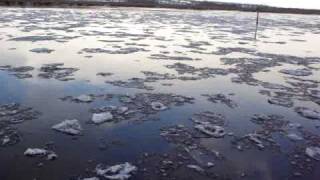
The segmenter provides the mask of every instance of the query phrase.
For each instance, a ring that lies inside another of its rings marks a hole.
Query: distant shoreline
[[[89,0],[80,1],[64,0],[55,0],[57,1],[49,0],[0,0],[0,6],[9,7],[47,7],[68,8],[72,8],[91,7],[95,6],[100,7],[133,7],[156,8],[183,9],[200,10],[221,10],[232,11],[232,10],[248,12],[256,12],[256,11],[268,13],[298,14],[320,15],[320,10],[312,9],[285,8],[260,5],[252,5],[232,3],[204,2],[200,1],[193,2],[188,4],[179,3],[181,4],[175,3],[177,4],[171,3],[172,4],[159,3],[156,1],[152,1],[148,0],[144,1],[143,0],[137,1],[130,1],[130,0],[119,2],[105,2]]]

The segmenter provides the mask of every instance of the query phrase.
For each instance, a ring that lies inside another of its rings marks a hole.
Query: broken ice
[[[290,140],[297,141],[303,140],[304,139],[300,136],[294,133],[290,133],[287,135]]]
[[[316,110],[305,107],[297,107],[295,110],[296,112],[302,116],[307,118],[310,119],[320,119],[320,112]]]
[[[109,121],[113,119],[113,115],[109,112],[104,112],[102,113],[94,113],[92,116],[92,122],[96,124],[100,124],[104,122]]]
[[[197,165],[196,165],[190,164],[192,165],[187,165],[187,167],[201,173],[204,172],[204,169]]]
[[[309,157],[319,161],[320,159],[320,147],[312,146],[311,147],[307,147],[305,151],[306,155],[309,156]]]
[[[74,119],[72,120],[65,120],[60,123],[53,126],[52,125],[52,129],[56,130],[57,131],[65,133],[71,135],[77,135],[81,134],[82,128],[78,120]]]
[[[75,98],[76,101],[88,103],[93,101],[93,98],[91,96],[87,95],[81,95]]]
[[[24,153],[25,156],[35,157],[38,156],[42,157],[46,156],[47,158],[47,160],[54,160],[59,157],[58,156],[55,152],[44,149],[38,148],[28,148]]]
[[[224,137],[225,133],[225,131],[223,127],[209,124],[206,124],[202,123],[204,124],[199,124],[195,126],[195,130],[196,129],[207,135],[217,138],[219,138]]]
[[[96,171],[97,175],[101,176],[108,179],[119,180],[125,180],[130,178],[133,172],[137,171],[137,167],[127,162],[125,163],[112,166],[105,168],[101,164],[96,167]]]
[[[167,109],[167,107],[160,102],[152,102],[151,105],[152,109],[156,111],[162,111]]]
[[[25,156],[43,156],[47,154],[48,152],[47,150],[38,148],[28,148],[24,153]]]
[[[312,74],[312,72],[308,69],[294,69],[296,70],[288,69],[283,69],[279,71],[282,72],[280,73],[296,76],[308,76]]]

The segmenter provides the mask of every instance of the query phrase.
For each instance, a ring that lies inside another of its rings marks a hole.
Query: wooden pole
[[[255,37],[255,41],[257,38],[257,34],[259,22],[259,12],[257,9],[256,23]]]

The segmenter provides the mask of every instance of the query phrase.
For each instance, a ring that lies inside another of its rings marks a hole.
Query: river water
[[[176,10],[132,8],[90,8],[86,9],[34,8],[10,8],[0,7],[0,180],[36,179],[41,180],[81,179],[92,177],[107,179],[96,172],[97,164],[111,166],[128,162],[138,169],[130,173],[130,179],[282,179],[300,179],[317,180],[320,176],[320,105],[320,47],[320,17],[311,15],[273,14],[261,13],[257,36],[254,40],[256,14],[244,12]],[[71,135],[55,130],[51,127],[67,119],[77,119],[82,128],[81,133]],[[49,160],[43,155],[29,157],[23,154],[29,148],[40,148],[58,154],[57,159]],[[92,115],[110,112],[113,117],[98,124],[93,123]]]

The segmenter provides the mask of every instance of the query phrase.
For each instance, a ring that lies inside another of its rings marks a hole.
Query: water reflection
[[[98,163],[105,163],[111,165],[127,162],[135,163],[140,169],[156,166],[158,173],[139,170],[133,178],[137,179],[160,178],[165,172],[170,177],[182,178],[186,174],[199,179],[206,179],[217,177],[212,174],[233,179],[282,179],[295,176],[312,179],[316,179],[319,166],[312,158],[305,158],[304,149],[309,146],[316,146],[319,141],[317,128],[320,124],[300,115],[295,111],[295,107],[303,106],[317,110],[320,102],[316,94],[309,94],[319,90],[319,73],[320,55],[317,44],[320,39],[318,26],[320,19],[316,16],[263,14],[257,42],[253,40],[255,20],[255,14],[242,12],[182,11],[150,9],[113,8],[83,9],[37,9],[1,8],[0,23],[0,66],[10,65],[10,68],[1,68],[0,75],[0,104],[15,102],[33,108],[42,114],[39,118],[13,125],[22,136],[21,141],[13,146],[0,147],[0,158],[5,166],[0,169],[0,179],[62,179],[95,176],[93,170]],[[190,119],[193,114],[208,111],[224,114],[226,123],[225,128],[228,135],[220,139],[205,136],[193,128],[195,124]],[[115,122],[108,122],[98,126],[90,123],[93,108],[124,105],[131,106],[144,114],[143,118],[132,120],[130,118]],[[44,64],[63,63],[63,67],[80,69],[72,73],[73,80],[64,81],[39,77]],[[43,147],[53,141],[53,149],[59,155],[58,159],[52,162],[34,158],[26,158],[23,153],[27,147]],[[73,137],[53,131],[50,127],[66,119],[78,119],[84,129],[83,136]],[[192,151],[186,151],[195,145],[199,146],[197,150],[215,160],[215,168],[201,167],[208,173],[199,173],[184,169],[191,163],[198,163],[199,157],[192,156]],[[233,94],[230,98],[240,106],[231,109],[222,103],[209,102],[202,94]],[[290,141],[287,137],[289,123],[300,123],[304,128],[296,130],[303,134],[305,140],[300,143]],[[282,115],[284,120],[259,124],[251,122],[254,114]],[[77,97],[82,94],[89,94],[97,96],[92,103],[78,103],[60,100],[67,96]],[[259,133],[265,136],[261,139],[249,141],[242,147],[233,147],[235,140],[251,133]],[[297,69],[306,68],[312,71],[312,75],[304,77],[280,74],[280,69]],[[33,78],[19,79],[14,76],[13,67],[30,66],[35,68],[29,72]],[[173,127],[178,138],[182,132],[191,136],[180,136],[184,143],[160,135],[161,130],[165,131]],[[290,108],[268,103],[269,98],[278,98],[293,101],[295,106]],[[259,150],[254,147],[261,140],[264,144],[266,137],[274,140],[279,149],[267,146],[264,150]],[[164,172],[158,172],[164,160],[170,160],[181,164]],[[155,102],[169,106],[165,111],[155,112],[149,109],[150,103]],[[193,97],[193,103],[184,103],[180,107],[176,94],[184,98]],[[135,103],[121,103],[121,97],[128,95]],[[36,48],[51,48],[53,52],[31,52]],[[160,154],[156,159],[149,162],[145,154]],[[308,163],[312,170],[305,168],[297,168],[296,163]],[[104,99],[107,93],[115,96],[110,99]],[[297,154],[303,159],[295,158],[296,165],[291,163]],[[141,92],[144,98],[132,98]],[[98,73],[111,73],[107,76],[99,76]],[[216,150],[223,158],[215,157]],[[180,155],[188,158],[179,161]],[[149,98],[148,92],[157,96]],[[167,93],[172,95],[159,95],[159,93]],[[144,87],[151,86],[153,91]]]

